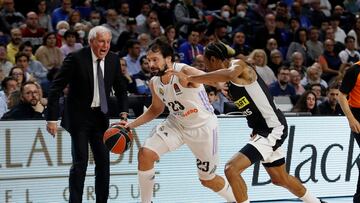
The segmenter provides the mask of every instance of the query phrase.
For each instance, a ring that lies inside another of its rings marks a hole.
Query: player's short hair
[[[233,49],[227,45],[221,42],[211,42],[213,43],[209,43],[205,48],[204,52],[204,56],[209,59],[212,56],[218,59],[224,60],[229,58],[235,54],[235,53],[234,49]]]
[[[158,38],[149,46],[149,47],[147,51],[151,51],[155,53],[158,52],[160,52],[164,58],[168,57],[169,56],[171,57],[171,61],[174,62],[175,60],[174,51],[172,47],[167,43]]]

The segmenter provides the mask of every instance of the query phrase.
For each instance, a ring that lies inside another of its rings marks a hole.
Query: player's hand
[[[180,71],[180,72],[173,69],[169,69],[165,72],[170,74],[172,75],[176,75],[179,79],[184,81],[185,82],[189,82],[188,79],[188,75],[187,75]]]
[[[47,131],[54,137],[56,136],[57,132],[57,127],[58,129],[57,124],[57,122],[47,122]]]
[[[122,126],[126,126],[128,122],[125,120],[120,120],[119,122],[115,122],[110,124],[110,127],[118,125]]]
[[[360,124],[355,118],[350,120],[349,119],[349,124],[352,131],[359,134],[360,132]]]

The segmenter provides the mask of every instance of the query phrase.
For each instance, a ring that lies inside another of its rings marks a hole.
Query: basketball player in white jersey
[[[142,203],[150,203],[152,198],[155,172],[154,167],[154,163],[159,160],[162,155],[168,152],[173,151],[185,144],[189,147],[195,156],[199,179],[202,185],[216,192],[228,202],[234,202],[235,198],[233,194],[230,186],[226,179],[214,174],[218,164],[218,151],[217,146],[218,126],[217,117],[213,112],[214,110],[209,101],[205,90],[202,84],[184,81],[175,76],[164,72],[167,70],[175,70],[187,74],[200,74],[204,72],[184,64],[173,62],[173,50],[168,44],[157,39],[148,49],[147,56],[151,70],[155,75],[150,82],[150,87],[152,94],[152,103],[147,111],[130,123],[124,127],[135,128],[156,118],[161,114],[166,106],[169,110],[169,116],[162,123],[155,127],[150,136],[146,139],[144,144],[138,152],[138,174]]]
[[[206,67],[212,72],[190,76],[174,70],[166,71],[178,76],[181,80],[185,80],[189,82],[203,83],[228,82],[228,92],[230,96],[240,112],[246,117],[249,126],[252,130],[251,139],[225,166],[225,174],[231,186],[238,203],[249,203],[246,184],[240,174],[254,163],[261,161],[267,172],[270,176],[272,182],[276,185],[284,187],[303,201],[307,203],[319,203],[323,201],[314,196],[301,184],[299,180],[287,173],[285,166],[285,157],[281,146],[287,136],[287,125],[285,117],[280,110],[276,107],[265,83],[257,73],[253,67],[241,60],[229,60],[233,50],[229,47],[220,42],[215,42],[209,44],[205,49],[204,55]]]

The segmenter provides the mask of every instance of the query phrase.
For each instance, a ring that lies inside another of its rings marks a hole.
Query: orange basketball
[[[133,137],[131,130],[124,128],[124,126],[118,125],[114,125],[116,126],[112,126],[106,130],[103,137],[103,141],[104,143],[111,152],[117,154],[121,154],[131,147],[132,143]]]

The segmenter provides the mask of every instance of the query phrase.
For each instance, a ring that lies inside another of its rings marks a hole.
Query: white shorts
[[[188,145],[188,146],[196,158],[196,166],[197,164],[199,178],[202,180],[210,180],[214,178],[216,169],[219,161],[218,154],[217,144],[218,128],[218,122],[216,116],[213,116],[206,124],[198,128],[190,129],[186,129],[182,127],[175,122],[171,119],[167,119],[153,129],[149,137],[145,141],[143,146],[157,153],[159,157],[165,153],[176,150],[184,144]]]
[[[249,144],[256,148],[257,152],[261,154],[262,158],[261,163],[265,165],[270,164],[267,166],[271,166],[271,164],[275,162],[280,160],[285,160],[285,154],[281,146],[279,147],[274,151],[274,146],[276,145],[276,141],[281,139],[281,137],[284,133],[284,126],[280,126],[272,129],[271,133],[269,133],[267,137],[264,137],[260,135],[256,134],[254,135],[248,143]],[[247,156],[252,162],[257,161],[255,157],[251,156],[255,154],[248,149],[250,148],[246,146],[239,152],[241,152]],[[281,161],[280,164],[284,162],[282,161]]]

